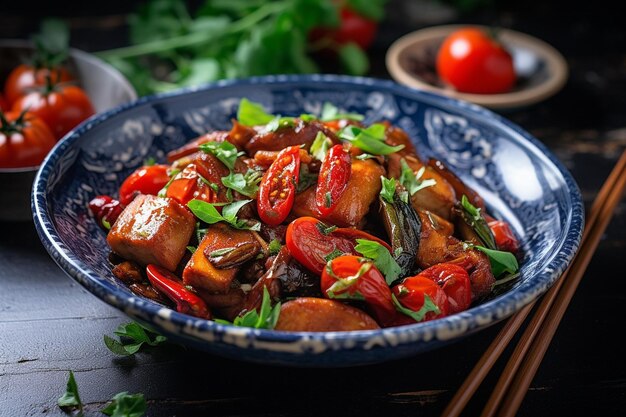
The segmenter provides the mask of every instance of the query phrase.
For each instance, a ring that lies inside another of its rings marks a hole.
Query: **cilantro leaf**
[[[158,346],[167,340],[166,337],[153,332],[147,329],[136,322],[129,322],[131,323],[121,324],[113,333],[119,337],[119,341],[107,335],[103,336],[104,342],[107,348],[113,353],[124,356],[132,355],[138,352],[144,344],[152,346]]]
[[[279,240],[278,239],[274,239],[269,243],[268,247],[269,253],[270,255],[274,255],[278,253],[281,250],[282,246]]]
[[[228,141],[224,141],[220,142],[207,142],[199,146],[199,149],[203,152],[211,154],[221,161],[226,166],[232,171],[234,167],[237,157],[244,154],[243,152],[238,152],[236,147]]]
[[[396,180],[393,178],[388,178],[381,176],[382,187],[380,192],[380,196],[388,203],[393,204],[394,196],[396,189]]]
[[[259,184],[262,178],[262,174],[258,171],[249,169],[245,174],[230,172],[228,176],[221,178],[222,184],[227,187],[240,193],[241,194],[254,199],[259,189]]]
[[[274,115],[267,113],[261,104],[250,101],[246,98],[242,98],[237,112],[237,119],[241,125],[250,126],[266,125],[276,118]]]
[[[187,205],[194,215],[199,219],[208,224],[214,224],[222,221],[237,229],[260,231],[260,222],[255,222],[237,218],[237,213],[243,206],[252,201],[253,200],[241,200],[230,203],[223,206],[221,214],[216,210],[215,205],[202,200],[193,199],[188,202]]]
[[[436,185],[436,180],[432,179],[427,179],[421,180],[426,168],[427,167],[423,166],[415,174],[413,171],[408,165],[405,159],[403,157],[400,162],[401,166],[401,173],[399,181],[407,190],[411,196],[423,189],[432,186]]]
[[[377,242],[365,239],[356,239],[357,245],[355,246],[355,250],[367,258],[372,259],[375,265],[384,276],[388,285],[390,285],[400,277],[401,269],[387,248]]]
[[[425,317],[428,312],[433,312],[437,315],[441,313],[440,309],[438,307],[427,294],[424,294],[424,304],[418,311],[414,311],[405,307],[401,304],[392,292],[392,300],[397,311],[398,311],[412,318],[417,322],[421,322]]]
[[[332,146],[332,142],[323,132],[319,131],[310,147],[309,153],[316,159],[323,162],[328,151]]]
[[[101,410],[102,413],[112,417],[140,417],[144,415],[146,411],[146,401],[143,394],[139,393],[135,394],[129,394],[126,392],[120,392],[114,396],[109,404]]]
[[[388,155],[399,151],[404,148],[404,145],[391,146],[386,144],[384,141],[385,137],[385,125],[379,123],[375,123],[365,129],[353,125],[349,125],[340,130],[338,133],[340,139],[351,142],[355,146],[367,153],[375,155]]]
[[[70,410],[78,408],[82,414],[83,406],[79,394],[76,382],[73,373],[70,369],[65,393],[57,401],[59,407],[66,410]]]
[[[341,113],[336,106],[329,102],[325,102],[322,108],[322,112],[320,118],[321,121],[348,120],[361,121],[365,118],[363,115],[356,113]]]
[[[477,245],[470,245],[473,247],[483,252],[488,256],[494,277],[498,277],[506,272],[513,274],[517,273],[519,269],[519,265],[517,259],[512,253],[503,251],[496,250]]]
[[[215,321],[222,324],[230,324],[241,327],[249,327],[259,329],[273,329],[277,323],[280,313],[281,303],[277,302],[272,308],[271,303],[271,299],[267,287],[264,287],[263,292],[263,297],[261,305],[258,312],[255,310],[248,311],[242,316],[236,317],[232,323],[226,320],[216,319]]]

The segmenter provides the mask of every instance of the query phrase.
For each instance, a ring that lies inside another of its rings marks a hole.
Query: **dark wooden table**
[[[99,416],[101,406],[119,391],[143,392],[148,400],[148,416],[355,415],[438,416],[502,325],[497,325],[450,346],[403,361],[345,369],[296,369],[264,366],[229,360],[172,344],[131,358],[118,358],[103,345],[103,336],[130,319],[86,291],[56,266],[40,243],[31,223],[0,223],[0,416],[12,417],[65,415],[55,404],[65,388],[69,370],[73,370],[88,415]],[[626,143],[626,29],[616,11],[595,1],[584,9],[571,10],[572,4],[509,2],[497,9],[479,9],[444,23],[497,23],[542,38],[564,53],[571,70],[567,85],[559,94],[535,106],[504,114],[545,143],[571,171],[579,185],[588,208]],[[618,339],[626,327],[622,303],[626,301],[624,258],[626,251],[626,203],[622,200],[520,409],[519,416],[623,415],[626,404],[626,368],[623,345]],[[37,25],[36,17],[51,15],[71,17],[73,46],[95,51],[124,43],[123,14],[132,9],[132,2],[107,2],[109,6],[84,4],[64,11],[49,6],[29,15],[25,5],[13,5],[11,10],[0,13],[0,37],[24,37]],[[371,75],[388,79],[383,60],[386,49],[397,36],[435,22],[426,21],[426,14],[412,18],[399,1],[391,1],[389,15],[371,52],[373,63]],[[464,415],[478,415],[497,378],[491,374]]]

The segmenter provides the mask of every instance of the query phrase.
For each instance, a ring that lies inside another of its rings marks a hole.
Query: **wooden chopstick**
[[[479,360],[444,411],[441,417],[458,417],[513,337],[519,329],[534,306],[534,302],[524,307],[509,320]],[[491,416],[496,411],[514,376],[521,363],[520,359],[528,352],[530,344],[535,338],[548,311],[567,276],[571,266],[546,294],[543,302],[519,342],[483,412],[483,416]],[[603,210],[605,213],[604,217],[610,218],[613,210],[624,187],[619,185],[620,179],[626,177],[626,150],[605,182],[591,208],[581,243],[579,253],[586,247],[591,231],[600,218]],[[612,202],[612,207],[606,203],[612,197],[617,200]],[[593,250],[585,250],[592,254]]]
[[[605,231],[611,220],[615,208],[621,199],[626,183],[626,150],[615,167],[621,170],[607,198],[606,203],[601,206],[595,224],[589,230],[587,242],[581,249],[568,269],[567,277],[550,308],[545,321],[536,337],[530,341],[531,344],[519,367],[519,371],[515,374],[510,385],[498,409],[500,417],[510,417],[516,414],[546,352],[564,314]],[[494,415],[484,413],[485,416]]]

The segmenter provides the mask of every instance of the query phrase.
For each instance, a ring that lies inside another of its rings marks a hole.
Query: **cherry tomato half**
[[[21,114],[16,112],[2,113],[0,110],[0,168],[34,167],[39,165],[48,153],[54,146],[56,142],[52,133],[48,127],[40,118],[35,115],[28,113]]]
[[[95,113],[95,110],[87,94],[79,87],[71,85],[57,85],[49,92],[33,91],[19,98],[13,105],[12,110],[20,112],[26,110],[39,116],[48,126],[55,136],[57,141],[61,138],[74,127]]]
[[[413,317],[404,313],[399,313],[394,324],[397,325],[426,321],[446,316],[449,312],[449,304],[448,297],[442,288],[432,280],[423,276],[418,275],[406,278],[399,284],[395,285],[392,289],[393,294],[402,306],[414,313]],[[425,306],[426,296],[430,299],[431,303]]]
[[[461,92],[483,94],[490,94],[503,93],[511,90],[516,81],[516,75],[511,55],[500,42],[481,29],[477,28],[464,28],[456,31],[447,36],[437,53],[436,64],[437,73],[442,80]]]
[[[266,172],[259,186],[259,192],[257,202],[258,213],[262,221],[271,226],[276,226],[283,222],[289,214],[293,205],[297,185],[299,180],[300,160],[300,146],[290,146],[282,150]]]
[[[519,243],[515,235],[507,222],[500,220],[495,220],[487,222],[493,234],[496,244],[499,250],[511,252],[515,254],[519,249]]]
[[[391,325],[396,315],[395,308],[392,301],[391,292],[381,272],[377,269],[372,261],[358,256],[347,255],[337,257],[326,264],[321,276],[321,291],[327,298],[357,300],[364,301],[378,323],[382,326]]]
[[[470,306],[472,297],[471,290],[471,282],[468,274],[465,269],[458,265],[447,263],[440,263],[432,266],[419,273],[418,276],[430,279],[441,287],[447,296],[449,303],[449,314],[454,314],[458,312],[466,310]]]
[[[186,206],[189,201],[193,199],[202,200],[211,203],[223,203],[228,201],[226,189],[222,184],[221,178],[228,175],[229,170],[216,158],[210,154],[202,153],[197,157],[180,172],[176,174],[173,180],[167,187],[166,196],[174,199]],[[216,209],[221,212],[221,206],[217,206]]]
[[[341,253],[345,254],[358,255],[354,248],[357,244],[356,239],[366,239],[375,241],[391,250],[387,243],[376,237],[358,229],[329,227],[318,219],[311,217],[301,217],[289,223],[286,233],[286,245],[294,258],[313,273],[321,274],[327,262],[326,257],[332,254]]]
[[[27,94],[34,89],[47,86],[49,76],[51,84],[73,81],[74,78],[69,71],[62,67],[50,69],[46,68],[37,68],[33,65],[21,64],[14,68],[9,74],[5,82],[4,91],[8,105],[11,105],[22,96]]]
[[[344,149],[342,145],[338,144],[330,148],[325,157],[320,168],[315,196],[316,206],[322,216],[326,216],[333,212],[346,188],[351,174],[351,158],[349,153]]]
[[[127,205],[139,194],[144,194],[157,195],[162,188],[169,182],[170,178],[168,174],[168,170],[169,166],[156,164],[155,165],[143,166],[139,168],[126,178],[120,187],[119,192],[119,197],[120,201],[123,205]]]

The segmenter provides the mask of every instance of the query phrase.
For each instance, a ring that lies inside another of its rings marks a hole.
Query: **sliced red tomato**
[[[441,263],[432,266],[422,271],[417,275],[430,279],[441,287],[444,291],[448,298],[449,304],[449,314],[454,314],[458,312],[466,310],[471,305],[471,282],[467,271],[459,265],[447,263]]]
[[[392,323],[396,315],[391,296],[391,291],[386,282],[384,277],[371,260],[357,256],[345,255],[336,258],[329,262],[324,269],[321,276],[321,291],[327,298],[336,299],[359,300],[364,301],[374,317],[381,326],[387,326]]]
[[[271,226],[276,226],[282,223],[288,216],[292,208],[299,179],[300,161],[300,146],[290,146],[282,150],[266,172],[259,186],[259,193],[257,201],[258,214],[263,222]]]
[[[330,148],[326,155],[320,168],[315,196],[316,206],[322,216],[328,216],[335,208],[339,200],[346,189],[351,173],[351,158],[349,153],[344,149],[342,145],[338,144]]]
[[[314,217],[301,217],[288,224],[286,235],[286,245],[294,258],[313,273],[321,274],[327,262],[330,257],[345,254],[358,255],[354,248],[357,244],[356,239],[366,239],[376,241],[390,250],[390,246],[380,239],[366,232],[357,229],[347,228],[337,228],[333,226],[329,226]]]
[[[449,314],[449,304],[448,297],[442,288],[432,280],[423,276],[418,275],[411,277],[405,278],[402,282],[392,288],[392,292],[400,305],[396,307],[399,311],[394,324],[397,325],[426,321],[445,316]]]
[[[511,252],[515,254],[519,249],[519,243],[515,235],[507,222],[500,220],[493,220],[488,222],[488,225],[493,233],[496,244],[499,250]]]
[[[157,195],[162,188],[169,182],[170,178],[168,174],[169,166],[165,165],[156,164],[154,165],[148,165],[140,167],[125,179],[120,188],[119,193],[120,202],[124,205],[128,205],[138,194],[144,194]]]

